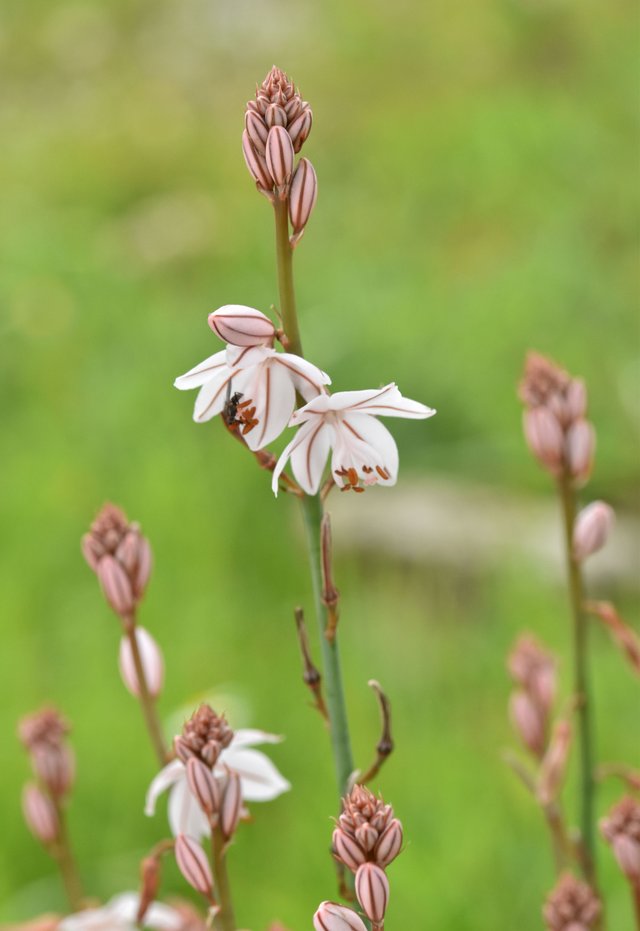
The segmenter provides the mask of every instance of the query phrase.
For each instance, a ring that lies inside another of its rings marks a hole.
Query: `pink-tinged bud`
[[[569,384],[566,393],[566,413],[568,425],[569,424],[585,417],[587,406],[587,391],[585,383],[582,379],[572,379]]]
[[[612,842],[612,850],[620,868],[625,875],[636,885],[640,884],[640,843],[629,836],[623,835],[619,835]]]
[[[75,762],[72,750],[68,747],[63,745],[57,746],[50,746],[43,744],[33,748],[31,752],[31,760],[34,773],[54,797],[61,797],[67,794],[72,787],[75,775]]]
[[[217,812],[220,806],[220,786],[211,769],[196,757],[190,757],[187,762],[186,767],[188,783],[192,793],[195,797],[203,811],[208,815]]]
[[[164,664],[161,650],[151,634],[144,627],[136,626],[132,632],[135,637],[146,682],[148,691],[152,698],[157,698],[162,690],[164,678]],[[119,654],[119,667],[122,679],[127,690],[136,697],[142,696],[133,654],[131,642],[128,636],[124,636],[121,640]]]
[[[219,824],[223,835],[227,840],[232,837],[237,827],[239,821],[242,808],[242,804],[241,783],[239,774],[232,770],[228,770],[227,775],[222,793],[222,798],[219,811]]]
[[[98,563],[105,551],[101,544],[95,538],[92,534],[88,533],[82,537],[81,544],[82,553],[85,559],[92,571],[97,572]]]
[[[299,152],[310,133],[312,124],[312,110],[307,106],[292,122],[289,126],[288,130],[293,146],[295,154]]]
[[[53,802],[35,784],[27,784],[24,789],[22,797],[22,807],[25,820],[32,834],[44,845],[48,845],[57,840],[59,833],[59,818]]]
[[[286,112],[284,109],[276,104],[269,104],[265,110],[264,119],[266,125],[269,129],[275,126],[285,127],[288,123]]]
[[[509,706],[510,714],[513,725],[526,747],[536,756],[541,757],[545,747],[545,722],[541,710],[525,691],[516,691],[511,694]]]
[[[213,880],[208,859],[203,849],[197,841],[187,835],[180,834],[176,837],[175,846],[175,855],[177,864],[185,880],[197,891],[211,901],[213,891]]]
[[[613,807],[606,818],[602,819],[600,826],[603,836],[611,846],[612,850],[620,868],[634,886],[640,888],[640,803],[628,795]]]
[[[384,869],[395,859],[400,852],[403,840],[403,832],[401,822],[397,819],[393,819],[389,824],[380,837],[374,851],[374,858],[377,865]]]
[[[245,129],[242,138],[242,145],[243,153],[247,167],[254,180],[263,191],[270,191],[273,189],[273,180],[270,175],[265,159],[253,147],[249,135]]]
[[[383,870],[374,863],[365,863],[358,869],[355,879],[355,890],[360,905],[367,916],[372,922],[379,922],[383,921],[389,898],[389,882]]]
[[[152,565],[152,554],[149,542],[146,538],[140,536],[138,540],[137,565],[131,579],[134,596],[138,601],[142,598],[150,577]]]
[[[305,158],[301,158],[292,179],[289,204],[289,214],[294,233],[302,231],[307,224],[316,202],[317,196],[317,177],[311,162]]]
[[[195,755],[193,750],[189,745],[188,741],[182,736],[179,735],[174,738],[173,744],[176,755],[186,766],[189,759]]]
[[[539,643],[536,638],[528,634],[524,634],[518,638],[508,656],[507,666],[510,673],[514,679],[529,695],[534,703],[539,706],[544,715],[545,719],[553,704],[556,692],[556,662],[552,654]]]
[[[143,920],[146,913],[156,898],[159,889],[161,876],[161,867],[159,857],[150,856],[143,859],[140,866],[140,886],[139,903],[136,918],[136,923],[143,926]]]
[[[547,931],[595,931],[602,910],[601,905],[594,891],[585,883],[577,879],[570,874],[564,874],[548,897],[543,910],[543,915]]]
[[[603,501],[595,501],[588,505],[580,512],[574,525],[573,538],[573,551],[575,560],[582,561],[605,546],[613,526],[615,517],[613,509]]]
[[[547,806],[557,798],[563,782],[568,762],[572,733],[570,722],[566,720],[560,720],[556,725],[547,750],[542,760],[538,782],[537,795],[540,802],[543,806]]]
[[[276,185],[282,189],[288,184],[293,170],[294,154],[293,146],[288,133],[282,126],[276,125],[269,130],[266,146],[266,161],[268,169]]]
[[[105,597],[109,604],[116,613],[122,617],[132,613],[134,606],[132,586],[126,573],[116,558],[106,553],[98,563],[97,574]]]
[[[370,823],[364,823],[355,829],[355,837],[357,841],[367,854],[372,851],[378,839],[379,833]]]
[[[595,447],[595,431],[592,424],[584,419],[580,419],[572,424],[567,433],[566,442],[568,470],[577,483],[581,485],[586,482],[592,470]]]
[[[562,465],[564,453],[564,440],[562,430],[556,417],[547,407],[538,407],[524,411],[524,428],[525,438],[531,450],[542,466],[555,475],[559,473]]]
[[[262,156],[264,156],[268,130],[263,119],[258,114],[251,110],[247,110],[245,117],[245,128],[254,150]]]
[[[339,828],[336,828],[333,833],[333,851],[335,856],[350,870],[355,873],[360,865],[364,863],[366,859],[365,853],[357,842],[351,837]]]
[[[321,903],[313,918],[313,922],[315,931],[366,931],[366,927],[358,915],[352,910],[348,908],[332,902],[325,901]]]
[[[263,346],[272,347],[275,336],[275,327],[271,320],[264,314],[256,309],[240,305],[227,305],[220,308],[208,316],[208,323],[211,328],[221,340],[228,344],[242,347]]]

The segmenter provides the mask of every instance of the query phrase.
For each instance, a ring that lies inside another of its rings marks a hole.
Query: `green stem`
[[[127,637],[128,637],[130,644],[140,692],[139,699],[150,738],[161,767],[167,764],[169,758],[160,722],[157,713],[154,699],[150,694],[135,633],[136,627],[134,617],[123,618]]]
[[[595,853],[595,835],[594,824],[595,788],[593,754],[592,715],[592,702],[590,694],[588,665],[589,633],[588,617],[584,610],[584,590],[581,568],[573,553],[573,533],[576,514],[576,496],[570,478],[564,475],[559,482],[559,490],[564,519],[569,591],[573,626],[574,689],[577,705],[580,797],[580,825],[583,855],[583,869],[585,877],[591,886],[597,891],[597,875]]]
[[[76,911],[82,908],[83,892],[76,863],[71,848],[67,829],[65,813],[60,800],[54,800],[59,822],[59,830],[58,837],[54,852],[54,856],[58,865],[64,886],[67,899],[72,910]]]
[[[220,910],[214,920],[214,928],[218,931],[236,931],[236,925],[224,850],[224,839],[220,830],[217,826],[212,830],[211,839],[211,861],[214,880],[214,890]]]
[[[341,797],[346,793],[350,776],[353,771],[353,758],[351,749],[337,637],[330,642],[325,635],[328,620],[327,609],[322,597],[321,526],[323,508],[319,495],[305,496],[302,502],[310,561],[315,605],[321,643],[325,692],[338,793]],[[302,347],[297,318],[293,277],[293,253],[289,240],[288,213],[288,201],[274,201],[278,276],[282,322],[290,351],[302,356]]]

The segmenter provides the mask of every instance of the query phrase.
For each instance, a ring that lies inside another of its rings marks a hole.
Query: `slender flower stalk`
[[[133,616],[122,619],[125,625],[125,632],[129,642],[131,655],[135,670],[138,687],[138,698],[143,714],[148,733],[156,755],[160,764],[164,765],[169,760],[169,756],[156,706],[155,699],[151,693],[136,634],[136,625]]]
[[[216,897],[220,910],[216,915],[213,921],[213,927],[218,931],[237,931],[225,854],[225,841],[221,830],[218,826],[212,829],[211,838],[211,865],[216,893]]]

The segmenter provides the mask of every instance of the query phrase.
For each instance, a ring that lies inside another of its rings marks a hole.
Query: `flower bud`
[[[354,911],[348,908],[332,902],[325,901],[321,903],[313,918],[313,922],[315,931],[367,931],[364,923]]]
[[[140,888],[138,908],[136,919],[137,924],[143,925],[143,920],[145,915],[157,896],[158,890],[160,885],[161,873],[160,861],[158,857],[150,856],[145,858],[141,861],[140,870]]]
[[[359,867],[355,879],[355,890],[360,905],[367,916],[372,922],[379,922],[383,921],[389,899],[389,882],[383,870],[375,864],[368,862]]]
[[[293,146],[295,154],[299,152],[310,133],[312,124],[312,111],[307,105],[302,111],[289,125],[288,130]]]
[[[134,601],[131,583],[124,569],[115,557],[106,554],[99,561],[97,571],[99,581],[106,599],[114,611],[122,617],[132,613],[134,606]]]
[[[265,110],[264,119],[266,125],[269,129],[276,126],[286,127],[288,121],[286,111],[281,107],[276,104],[269,104]]]
[[[254,149],[247,131],[245,130],[242,137],[242,147],[245,160],[249,172],[261,190],[266,192],[273,190],[273,180],[269,173],[265,158]]]
[[[292,179],[289,204],[289,214],[294,233],[302,231],[307,223],[315,205],[317,197],[317,177],[311,162],[305,158],[301,158]]]
[[[545,744],[545,722],[540,709],[526,692],[518,690],[512,693],[510,700],[510,713],[513,725],[527,748],[539,758],[543,755]]]
[[[272,347],[275,334],[275,327],[269,318],[264,314],[256,309],[240,305],[225,305],[209,315],[208,320],[209,325],[219,338],[228,344],[241,347],[262,346]]]
[[[69,792],[73,784],[75,773],[75,763],[72,750],[65,745],[53,746],[43,744],[33,748],[31,752],[31,760],[34,773],[54,797],[62,797]]]
[[[277,186],[282,189],[288,184],[293,168],[294,152],[290,137],[286,130],[281,125],[275,125],[269,131],[266,146],[266,163],[270,174]]]
[[[264,157],[268,130],[263,119],[252,110],[247,110],[245,117],[245,128],[251,144],[256,152]]]
[[[568,386],[566,392],[566,411],[567,423],[569,424],[585,417],[587,406],[587,392],[585,383],[582,379],[572,378]]]
[[[548,897],[543,910],[543,915],[547,931],[595,931],[602,910],[601,905],[594,891],[585,883],[577,879],[570,874],[564,874],[560,879]]]
[[[562,430],[556,417],[547,407],[537,407],[524,412],[524,428],[525,438],[531,450],[542,466],[554,474],[558,474],[562,465],[564,453],[564,440]]]
[[[566,720],[560,720],[556,725],[550,742],[541,764],[537,790],[537,796],[540,802],[544,806],[551,804],[557,797],[563,781],[566,770],[570,748],[572,732],[570,722]]]
[[[365,854],[360,845],[351,837],[338,827],[333,831],[333,851],[335,856],[341,862],[350,870],[355,873],[360,865],[364,863],[366,859]]]
[[[214,776],[212,770],[196,757],[192,757],[187,760],[186,769],[188,783],[192,793],[205,813],[211,815],[219,810],[220,804],[220,787],[218,781]]]
[[[164,664],[161,650],[151,634],[144,627],[136,626],[133,630],[137,645],[148,691],[152,698],[157,698],[163,688],[164,674]],[[119,654],[119,667],[122,679],[127,690],[138,699],[141,695],[141,691],[130,639],[127,635],[121,639]]]
[[[23,790],[22,801],[23,814],[28,827],[34,836],[45,845],[51,844],[58,838],[60,825],[58,815],[54,805],[50,798],[46,795],[34,784],[27,784]]]
[[[567,461],[569,472],[578,484],[582,485],[587,481],[592,469],[595,446],[595,431],[592,424],[584,419],[579,419],[572,424],[568,431],[566,440],[567,448]]]
[[[374,858],[377,865],[384,869],[395,859],[400,852],[403,840],[403,834],[401,822],[397,819],[393,819],[389,824],[380,837],[374,849]]]
[[[222,793],[222,799],[219,811],[219,823],[223,835],[227,840],[231,838],[235,831],[239,821],[242,808],[242,802],[241,783],[239,774],[232,770],[228,770],[227,775]]]
[[[175,854],[177,865],[185,880],[197,891],[210,900],[213,892],[213,880],[208,859],[203,849],[197,841],[187,835],[178,834],[175,843]]]
[[[364,823],[355,829],[355,836],[356,840],[367,854],[372,851],[378,839],[379,833],[370,823]]]
[[[615,515],[613,509],[603,501],[595,501],[584,508],[579,514],[575,523],[573,533],[573,551],[575,559],[581,562],[594,553],[601,549],[606,543],[613,526]]]
[[[611,846],[615,857],[621,870],[634,885],[640,888],[640,803],[628,795],[613,807],[606,818],[599,823],[603,836]]]

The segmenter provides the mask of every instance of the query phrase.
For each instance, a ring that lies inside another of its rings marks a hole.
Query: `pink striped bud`
[[[269,173],[265,158],[254,149],[247,131],[245,130],[242,137],[242,145],[243,153],[247,167],[251,175],[260,188],[266,192],[273,190],[273,180]]]
[[[613,526],[615,518],[613,508],[601,501],[595,501],[584,508],[579,514],[575,523],[573,533],[573,550],[574,556],[578,561],[582,561],[602,548],[606,543]]]
[[[350,870],[355,873],[360,865],[364,863],[366,859],[365,853],[357,842],[351,837],[339,828],[336,828],[333,833],[333,851],[335,856],[340,861]]]
[[[142,860],[140,866],[140,888],[138,908],[136,918],[136,923],[142,926],[144,917],[147,912],[156,898],[159,889],[161,877],[161,865],[158,857],[150,856]]]
[[[286,112],[284,109],[276,104],[271,104],[265,109],[264,120],[267,127],[270,128],[277,126],[285,127],[288,123]]]
[[[367,854],[372,851],[378,839],[379,833],[372,825],[366,822],[355,829],[355,837],[357,841]]]
[[[185,738],[180,735],[174,737],[173,746],[177,757],[186,765],[189,759],[195,755],[188,742]]]
[[[245,117],[245,128],[249,138],[250,142],[257,153],[264,156],[265,152],[265,147],[268,133],[268,129],[265,125],[264,121],[258,114],[251,110],[247,110]]]
[[[240,305],[226,305],[208,315],[208,324],[220,339],[229,344],[242,347],[261,346],[272,347],[275,335],[275,327],[269,318],[261,312],[253,308]]]
[[[313,922],[315,931],[366,931],[366,927],[358,915],[352,910],[348,908],[329,901],[326,901],[321,903],[313,918]]]
[[[133,631],[138,649],[148,691],[152,698],[157,698],[162,690],[164,678],[164,665],[162,653],[159,646],[149,632],[144,627],[136,626]],[[121,640],[119,652],[119,667],[122,679],[127,690],[136,697],[140,699],[141,691],[130,639],[125,635]]]
[[[22,796],[22,807],[25,820],[32,834],[44,845],[48,845],[57,840],[59,833],[59,818],[54,805],[50,798],[46,795],[35,785],[30,783],[25,786]]]
[[[579,485],[585,484],[591,472],[595,449],[595,431],[592,424],[584,419],[580,419],[573,423],[567,433],[567,460],[569,472]]]
[[[200,760],[195,757],[190,757],[187,762],[186,767],[188,783],[192,793],[195,797],[203,810],[208,816],[217,812],[220,806],[220,786],[211,769]]]
[[[531,450],[542,466],[554,474],[558,474],[562,465],[564,454],[564,440],[562,430],[558,421],[554,414],[547,407],[538,407],[524,411],[524,428],[525,438]]]
[[[239,773],[228,769],[224,787],[222,791],[222,798],[219,811],[219,823],[223,835],[227,840],[231,838],[237,827],[242,809],[242,804],[241,783]]]
[[[379,838],[374,851],[374,858],[377,865],[384,869],[395,859],[400,852],[403,840],[403,832],[401,822],[397,819],[393,819]]]
[[[269,130],[266,146],[266,163],[271,176],[278,187],[282,189],[288,184],[293,170],[294,152],[290,137],[286,130],[282,126],[276,125]]]
[[[187,835],[178,834],[175,843],[175,854],[177,865],[185,880],[197,891],[211,901],[213,890],[213,879],[208,859],[203,849],[197,841]]]
[[[289,204],[289,213],[292,226],[295,234],[302,232],[307,224],[316,202],[317,196],[317,177],[311,162],[305,158],[301,158],[292,179]]]
[[[61,745],[56,747],[43,744],[33,748],[31,752],[31,760],[33,768],[35,774],[54,797],[61,797],[68,793],[73,785],[75,774],[75,762],[73,753],[69,747]]]
[[[367,916],[372,922],[382,922],[386,911],[389,897],[389,882],[383,870],[375,864],[368,862],[359,867],[355,879],[355,890],[360,905]]]
[[[556,725],[547,750],[542,760],[538,782],[537,793],[538,798],[543,806],[548,805],[556,799],[563,782],[569,755],[572,732],[570,722],[566,720],[560,720]]]
[[[510,715],[514,726],[526,747],[537,756],[541,757],[544,751],[545,743],[545,721],[540,708],[536,704],[526,692],[518,690],[512,693],[510,700]]]
[[[295,154],[299,152],[310,133],[312,124],[312,110],[307,106],[302,111],[292,122],[289,126],[288,130],[293,146]]]
[[[626,835],[618,835],[612,842],[612,850],[620,868],[625,875],[635,884],[640,884],[640,843],[638,840]]]
[[[612,808],[607,817],[600,822],[600,827],[604,837],[610,845],[620,868],[634,886],[640,887],[640,802],[630,796],[626,796]]]
[[[569,384],[566,393],[566,413],[568,424],[585,417],[587,406],[587,392],[585,383],[582,379],[572,378]]]
[[[116,613],[122,617],[132,613],[134,606],[134,601],[131,583],[125,571],[117,559],[109,554],[105,554],[99,561],[97,571],[99,581],[106,599],[109,604]]]

